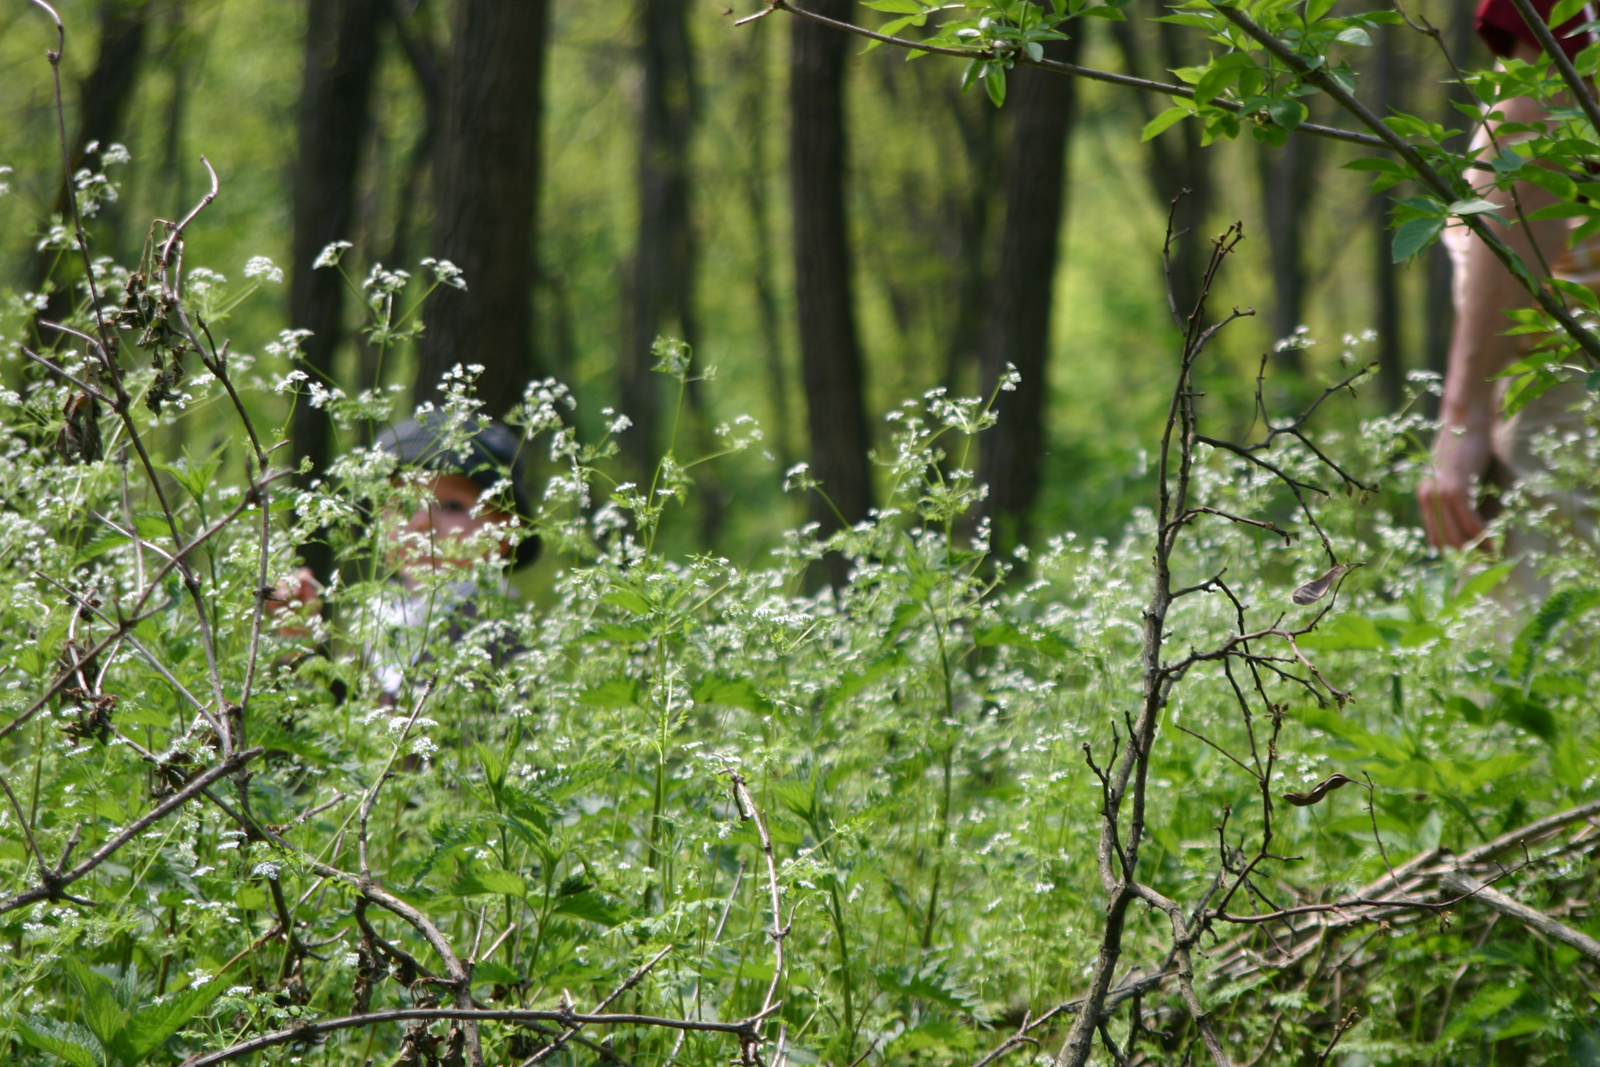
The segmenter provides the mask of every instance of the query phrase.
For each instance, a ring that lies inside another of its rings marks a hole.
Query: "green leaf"
[[[1207,104],[1235,81],[1241,70],[1255,66],[1254,60],[1246,53],[1232,52],[1216,58],[1205,71],[1196,84],[1193,99],[1196,104]]]
[[[1037,652],[1049,658],[1058,659],[1075,650],[1070,643],[1048,633],[1033,636],[1020,630],[1010,622],[1003,620],[992,625],[976,628],[973,634],[974,644],[979,647],[1007,646]]]
[[[1560,278],[1553,278],[1548,280],[1551,286],[1574,300],[1581,306],[1594,310],[1600,310],[1600,299],[1593,290],[1580,283]]]
[[[1006,98],[1006,77],[1004,67],[996,63],[988,65],[984,77],[985,87],[991,101],[997,108],[1003,106]]]
[[[66,969],[80,989],[83,998],[82,1017],[89,1030],[107,1049],[115,1049],[118,1037],[130,1017],[127,1009],[119,1003],[110,980],[104,976],[91,970],[78,958],[69,958],[66,963]]]
[[[715,675],[709,675],[701,680],[693,689],[692,694],[697,703],[724,705],[759,712],[769,711],[772,707],[771,701],[762,695],[753,683],[746,679],[732,679]]]
[[[1405,765],[1413,762],[1413,753],[1399,742],[1391,738],[1372,733],[1355,725],[1329,709],[1312,707],[1300,712],[1300,718],[1304,723],[1347,741],[1369,754],[1396,765]]]
[[[1584,10],[1590,0],[1559,0],[1551,10],[1547,24],[1556,28],[1562,27],[1575,16]]]
[[[1276,124],[1290,130],[1297,128],[1309,116],[1309,109],[1298,99],[1289,98],[1275,101],[1268,105],[1268,113]]]
[[[1350,650],[1362,650],[1377,651],[1388,647],[1378,627],[1372,620],[1360,616],[1345,614],[1325,623],[1316,630],[1298,639],[1297,643],[1302,648],[1321,651]]]
[[[1440,618],[1448,619],[1454,616],[1459,610],[1491,592],[1507,579],[1515,568],[1515,564],[1502,564],[1488,569],[1476,575],[1461,587],[1460,591],[1447,602],[1440,612]]]
[[[1481,725],[1485,720],[1485,714],[1482,708],[1468,697],[1460,695],[1453,695],[1447,698],[1441,697],[1435,693],[1445,708],[1462,717],[1465,721],[1474,725]]]
[[[1562,379],[1557,375],[1547,370],[1537,370],[1516,379],[1508,390],[1504,406],[1504,412],[1508,417],[1515,414],[1527,405],[1561,383]]]
[[[892,36],[913,23],[921,25],[924,20],[924,16],[920,15],[910,15],[889,21],[878,28],[877,32],[885,35]],[[869,39],[861,54],[873,51],[885,42],[877,39]]]
[[[1569,734],[1558,742],[1550,756],[1551,773],[1559,783],[1570,789],[1581,789],[1593,771],[1593,765],[1577,738]]]
[[[41,1016],[33,1016],[19,1021],[18,1033],[28,1044],[41,1051],[57,1056],[74,1067],[101,1067],[101,1054],[94,1048],[95,1036],[82,1026],[63,1023]]]
[[[1540,208],[1528,213],[1527,217],[1529,221],[1540,221],[1578,217],[1594,217],[1600,214],[1600,209],[1588,204],[1576,203],[1559,203]]]
[[[229,981],[220,977],[205,984],[179,992],[161,1004],[148,1006],[136,1013],[122,1034],[130,1064],[141,1063],[197,1015],[208,1007],[227,987]]]
[[[1567,1047],[1567,1054],[1578,1067],[1600,1067],[1600,1024],[1585,1024],[1576,1030]]]
[[[928,962],[916,967],[883,965],[876,968],[874,973],[883,989],[944,1006],[952,1011],[981,1020],[986,1019],[988,1014],[977,992],[953,980],[941,962]]]
[[[521,982],[522,977],[505,964],[490,959],[476,962],[473,969],[472,978],[474,984],[483,983],[511,986]]]
[[[1448,212],[1453,215],[1466,215],[1500,211],[1502,206],[1483,198],[1471,198],[1455,201],[1448,206]]]
[[[1180,106],[1175,106],[1162,112],[1149,121],[1144,127],[1141,136],[1141,142],[1150,140],[1193,113],[1191,108]]]
[[[1463,792],[1479,788],[1485,783],[1505,778],[1521,770],[1534,761],[1531,756],[1514,753],[1503,753],[1484,760],[1464,761],[1448,761],[1448,771],[1447,776],[1452,787]]]
[[[1370,47],[1372,43],[1371,39],[1365,30],[1359,27],[1351,27],[1342,31],[1335,36],[1334,41],[1362,47]]]
[[[620,607],[634,614],[648,614],[653,610],[652,606],[646,598],[631,589],[623,588],[615,588],[602,597],[602,602]]]
[[[597,923],[607,927],[615,927],[629,918],[629,910],[618,903],[612,901],[594,889],[588,889],[577,893],[561,897],[552,913]]]
[[[1496,700],[1493,710],[1502,721],[1534,735],[1547,742],[1554,742],[1557,728],[1553,714],[1543,700],[1534,696],[1525,696],[1517,689],[1503,689]]]
[[[863,0],[862,6],[878,11],[891,14],[901,14],[918,15],[923,13],[925,7],[914,0]]]
[[[1548,597],[1533,619],[1523,627],[1514,641],[1507,670],[1511,677],[1525,684],[1531,675],[1539,657],[1562,624],[1600,605],[1600,590],[1582,587],[1561,589]]]
[[[478,880],[489,893],[520,898],[525,892],[525,883],[521,877],[511,872],[498,869],[491,869],[478,872]]]
[[[1407,221],[1396,230],[1392,245],[1392,258],[1395,263],[1405,262],[1435,241],[1444,228],[1445,220],[1436,218],[1421,218]]]
[[[577,697],[577,702],[589,706],[598,707],[621,708],[639,706],[641,694],[638,682],[628,678],[614,678],[600,685],[584,691]]]
[[[449,891],[452,896],[463,898],[484,895],[523,897],[526,883],[519,876],[503,870],[475,867],[462,870],[450,884]]]

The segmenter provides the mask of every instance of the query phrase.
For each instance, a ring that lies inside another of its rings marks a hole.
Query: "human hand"
[[[266,615],[275,620],[278,633],[284,637],[294,639],[308,637],[310,632],[304,621],[321,610],[321,586],[310,567],[301,567],[288,579],[279,583],[263,600]]]
[[[1431,472],[1420,483],[1417,494],[1427,539],[1436,548],[1462,548],[1478,540],[1485,533],[1485,524],[1475,505],[1474,495],[1477,487],[1486,476],[1492,460],[1489,426],[1441,426],[1433,447]]]

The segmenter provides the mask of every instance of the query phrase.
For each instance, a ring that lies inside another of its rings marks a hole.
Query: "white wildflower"
[[[265,256],[254,256],[249,259],[244,268],[244,277],[249,278],[261,278],[268,282],[280,284],[284,281],[284,273],[282,269],[274,264],[270,258]]]
[[[336,241],[326,246],[314,260],[312,265],[313,269],[338,266],[344,253],[354,245],[348,241]]]

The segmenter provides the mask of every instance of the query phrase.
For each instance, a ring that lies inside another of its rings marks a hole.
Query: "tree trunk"
[[[439,287],[426,310],[417,388],[418,399],[440,396],[439,377],[457,363],[483,365],[477,391],[491,414],[502,414],[520,401],[526,383],[538,376],[533,349],[533,291],[536,275],[535,226],[541,171],[542,83],[546,46],[547,0],[457,0],[452,25],[451,55],[446,78],[444,123],[435,152],[433,255],[451,261],[463,271],[467,290]]]
[[[163,210],[174,212],[177,218],[188,209],[188,184],[180,155],[192,81],[193,53],[192,36],[188,26],[186,0],[173,0],[167,5],[163,46],[154,58],[157,67],[169,73],[172,87],[166,105],[158,188],[163,198],[161,202],[171,206]]]
[[[433,152],[443,120],[444,76],[438,53],[439,47],[430,33],[431,13],[423,2],[409,5],[393,0],[393,26],[397,40],[405,56],[424,104],[424,123],[403,164],[402,177],[392,216],[391,239],[378,258],[383,263],[408,269],[418,254],[415,250],[419,201],[432,167]],[[383,351],[380,347],[365,343],[361,346],[360,388],[365,389],[381,386]]]
[[[1378,336],[1379,388],[1385,413],[1397,412],[1404,400],[1404,371],[1400,332],[1399,278],[1392,254],[1384,199],[1372,198],[1374,241],[1373,276],[1376,332]],[[1379,115],[1386,115],[1403,107],[1395,60],[1395,42],[1392,30],[1385,28],[1379,30],[1374,44],[1371,76],[1374,108]]]
[[[694,114],[693,56],[687,22],[688,0],[640,0],[644,81],[638,158],[639,228],[630,289],[629,326],[620,371],[621,408],[634,421],[633,429],[622,437],[631,459],[642,473],[653,470],[663,444],[658,377],[653,371],[652,345],[658,335],[671,334],[695,346],[697,339],[692,306],[695,251],[690,216],[690,146]]]
[[[969,167],[969,186],[964,195],[953,190],[948,197],[947,220],[952,239],[951,257],[954,268],[955,309],[946,346],[941,383],[954,393],[966,389],[968,368],[978,361],[989,309],[991,236],[995,213],[995,180],[998,171],[997,110],[980,94],[963,94],[947,81],[942,92],[958,128]]]
[[[350,238],[354,222],[356,183],[364,132],[370,121],[370,98],[379,51],[379,28],[389,9],[388,0],[308,0],[304,73],[298,120],[298,155],[293,175],[293,228],[290,291],[290,324],[312,332],[302,346],[309,374],[324,381],[332,379],[334,354],[343,340],[343,282],[336,271],[311,267],[321,250],[332,242]],[[325,410],[310,407],[303,397],[295,407],[292,430],[296,462],[309,457],[316,472],[324,470],[331,457],[332,427]],[[307,558],[314,568],[327,566],[322,558]]]
[[[768,438],[780,469],[789,469],[794,441],[790,379],[784,358],[783,329],[779,303],[779,286],[774,274],[774,242],[768,194],[767,107],[769,90],[767,48],[769,33],[748,34],[744,48],[735,52],[735,62],[740,75],[739,128],[747,132],[748,155],[741,161],[740,184],[751,225],[754,260],[750,277],[761,329],[763,362],[770,399],[772,423]]]
[[[812,471],[827,499],[814,497],[811,512],[825,535],[866,518],[874,497],[868,459],[869,438],[863,392],[863,363],[854,314],[848,225],[844,201],[845,149],[843,74],[852,39],[840,32],[806,20],[791,21],[790,129],[790,169],[794,235],[795,283],[803,384],[807,402]],[[848,20],[853,15],[853,0],[806,0],[806,8],[835,19]],[[844,578],[843,560],[830,563],[830,578],[838,585]]]
[[[1303,251],[1305,224],[1317,186],[1320,146],[1317,138],[1291,134],[1282,146],[1257,145],[1260,183],[1274,289],[1274,303],[1271,324],[1274,339],[1289,338],[1302,323],[1307,280]],[[1287,348],[1278,356],[1282,366],[1299,373],[1303,365],[1298,348]]]
[[[53,210],[70,224],[72,190],[67,178],[85,164],[88,144],[96,142],[103,148],[121,135],[144,47],[149,11],[149,0],[102,0],[99,11],[99,46],[96,61],[88,76],[80,83],[77,129],[69,147],[70,162],[57,191]],[[37,292],[60,262],[81,263],[78,257],[50,249],[31,253],[27,286]],[[42,317],[56,321],[65,320],[72,302],[71,286],[60,277]]]
[[[1168,132],[1146,143],[1151,157],[1149,171],[1152,187],[1164,214],[1175,199],[1173,218],[1175,237],[1171,258],[1172,289],[1181,322],[1195,303],[1212,235],[1206,231],[1212,192],[1210,157],[1200,143],[1201,124],[1187,119]],[[1148,71],[1136,22],[1112,22],[1112,30],[1129,74],[1146,77],[1162,76],[1162,70]],[[1158,65],[1168,70],[1193,65],[1185,31],[1169,23],[1156,23],[1157,43],[1163,62]],[[1153,116],[1151,96],[1141,93],[1133,96],[1146,121]]]
[[[1044,442],[1044,413],[1047,396],[1050,321],[1065,189],[1067,150],[1076,95],[1076,80],[1037,68],[1018,68],[1012,72],[1008,107],[1013,125],[1004,161],[1005,221],[989,302],[990,316],[981,358],[981,396],[991,396],[1010,363],[1021,373],[1021,385],[1014,390],[1000,393],[995,407],[999,422],[980,441],[979,481],[990,487],[983,513],[995,523],[994,545],[1007,548],[1026,539],[1028,518],[1037,495]],[[1057,61],[1075,62],[1082,46],[1081,28],[1073,39],[1047,44],[1046,54]]]

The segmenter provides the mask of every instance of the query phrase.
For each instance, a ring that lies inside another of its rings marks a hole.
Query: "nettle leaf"
[[[845,677],[827,701],[829,709],[839,706],[873,683],[906,663],[907,661],[905,650],[897,646],[888,653],[878,657],[863,668]]]
[[[1532,620],[1524,626],[1514,641],[1507,669],[1509,676],[1524,683],[1531,676],[1540,655],[1563,625],[1600,605],[1600,590],[1588,588],[1567,588],[1552,594],[1545,602]]]
[[[451,883],[448,891],[452,896],[464,898],[482,895],[495,895],[521,898],[525,891],[525,883],[521,877],[511,872],[475,866],[463,869]]]
[[[1296,640],[1300,647],[1311,650],[1325,651],[1346,650],[1361,650],[1376,651],[1386,649],[1389,645],[1377,623],[1370,619],[1352,614],[1344,614],[1325,622],[1314,631]]]
[[[654,610],[650,602],[641,594],[631,589],[623,588],[614,588],[601,598],[603,603],[621,607],[634,614],[648,614]]]
[[[116,1050],[120,1036],[129,1019],[129,1010],[120,1001],[112,982],[104,976],[91,970],[80,960],[73,958],[66,961],[66,970],[78,986],[83,998],[82,1017],[88,1028],[105,1048]]]
[[[613,927],[627,921],[631,916],[629,909],[594,889],[585,890],[560,897],[552,913],[591,922],[608,927]]]
[[[141,1063],[212,1003],[230,984],[225,978],[219,977],[207,983],[179,992],[160,1004],[148,1006],[136,1012],[123,1032],[123,1041],[128,1053],[127,1062],[131,1064]]]
[[[1049,658],[1056,659],[1063,657],[1075,650],[1071,644],[1052,634],[1044,633],[1034,636],[1020,630],[1012,623],[1003,620],[993,624],[975,628],[973,634],[974,644],[979,647],[1008,646],[1037,652]]]
[[[772,703],[760,693],[754,684],[746,679],[735,679],[714,675],[707,675],[691,691],[696,703],[725,705],[763,713],[772,709]]]
[[[987,1013],[979,996],[974,989],[958,983],[948,973],[943,962],[929,962],[916,967],[881,966],[873,972],[884,989],[942,1005],[952,1010],[980,1020],[987,1019]]]
[[[504,964],[493,960],[482,960],[475,963],[472,973],[473,984],[485,983],[508,986],[518,985],[523,977]]]
[[[621,708],[641,706],[641,686],[636,680],[624,678],[616,678],[586,690],[578,695],[577,702],[588,706],[610,708]]]
[[[102,1054],[94,1034],[81,1025],[65,1023],[42,1016],[32,1016],[19,1021],[17,1034],[30,1045],[41,1051],[58,1057],[74,1067],[102,1067]]]

